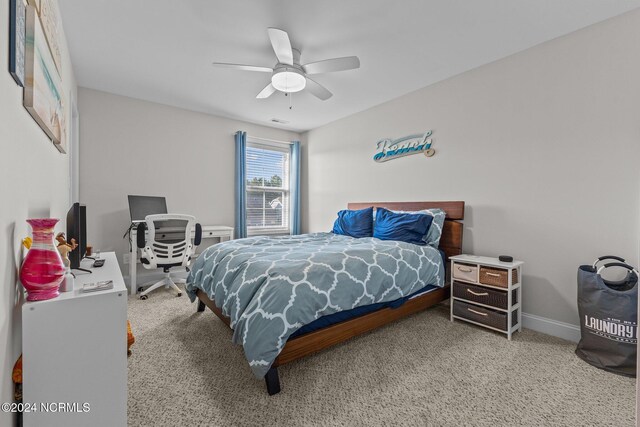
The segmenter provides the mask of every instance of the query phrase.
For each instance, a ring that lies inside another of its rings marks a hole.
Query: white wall
[[[80,153],[80,202],[87,204],[88,242],[103,251],[117,251],[122,266],[122,254],[128,251],[128,243],[122,237],[130,222],[127,194],[166,196],[169,212],[193,214],[201,224],[234,226],[234,133],[242,129],[252,136],[288,141],[300,138],[296,133],[228,119],[84,88],[79,88],[80,133],[82,142]],[[129,269],[122,269],[127,276]]]
[[[69,206],[69,156],[59,153],[22,105],[22,88],[16,85],[8,71],[8,43],[5,36],[9,34],[8,2],[3,2],[0,12],[0,32],[3,36],[0,45],[0,55],[2,66],[0,77],[0,179],[2,183],[0,187],[0,275],[0,376],[0,402],[13,402],[13,390],[11,371],[14,363],[21,352],[21,323],[22,287],[18,282],[18,270],[22,260],[21,239],[31,234],[31,230],[24,220],[34,217],[54,217],[64,219]],[[61,36],[63,82],[66,93],[75,96],[75,81],[63,33]],[[12,425],[12,414],[0,412],[0,426]],[[63,231],[65,227],[64,221],[56,229]],[[66,117],[70,117],[69,103]]]
[[[351,201],[464,200],[467,204],[464,234],[464,252],[487,255],[510,254],[524,261],[524,312],[577,325],[576,290],[576,268],[602,254],[618,254],[638,265],[640,119],[640,11],[634,11],[487,65],[303,134],[306,157],[304,164],[303,230],[311,231],[329,230],[338,210]],[[435,157],[416,155],[378,164],[372,160],[377,139],[394,138],[433,129]]]

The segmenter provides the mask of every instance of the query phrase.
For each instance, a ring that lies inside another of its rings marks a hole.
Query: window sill
[[[280,236],[291,235],[291,231],[288,229],[263,229],[258,228],[254,229],[247,229],[247,237],[262,236]]]

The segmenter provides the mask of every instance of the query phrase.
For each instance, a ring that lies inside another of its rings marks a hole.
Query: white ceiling
[[[308,130],[368,108],[420,88],[640,6],[639,0],[291,0],[59,0],[63,22],[78,82],[81,86],[222,116],[273,126],[272,118],[290,121],[286,126],[274,126],[299,131]],[[293,109],[289,110],[289,99],[279,92],[268,99],[259,100],[254,97],[269,82],[270,74],[214,68],[211,61],[251,64],[272,67],[277,62],[267,36],[267,26],[288,30],[294,47],[302,51],[302,63],[356,54],[361,60],[361,69],[314,76],[335,95],[324,102],[303,91],[293,95]]]

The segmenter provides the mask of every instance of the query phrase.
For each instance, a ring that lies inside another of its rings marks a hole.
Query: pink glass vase
[[[31,247],[28,251],[20,272],[20,279],[24,287],[28,291],[27,301],[35,301],[51,299],[59,295],[58,288],[64,277],[65,269],[62,259],[54,244],[54,227],[59,220],[52,218],[45,218],[43,219],[28,219],[27,222],[32,226],[33,242]]]

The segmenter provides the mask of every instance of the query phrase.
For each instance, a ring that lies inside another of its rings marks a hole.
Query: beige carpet
[[[128,418],[131,426],[238,426],[255,425],[330,426],[414,425],[443,426],[515,426],[519,425],[570,426],[603,425],[620,427],[634,425],[635,380],[614,375],[589,366],[574,355],[574,344],[527,330],[515,335],[511,342],[501,335],[460,322],[450,323],[447,308],[443,306],[433,308],[318,354],[279,368],[282,392],[272,397],[267,396],[264,381],[254,378],[243,356],[241,347],[231,344],[231,331],[209,311],[198,313],[186,297],[177,298],[158,290],[146,301],[129,298],[129,315],[136,340],[129,362]]]

